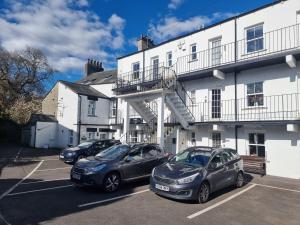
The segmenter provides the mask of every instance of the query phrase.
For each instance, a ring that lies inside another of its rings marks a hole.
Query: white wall
[[[58,144],[57,142],[58,147],[63,148],[69,145],[69,130],[73,130],[74,132],[73,137],[74,135],[74,144],[77,144],[77,135],[78,107],[79,109],[78,102],[78,95],[75,93],[73,91],[63,84],[59,82],[58,85],[59,85],[58,98],[58,112],[57,119],[59,124],[58,133]]]
[[[57,123],[53,122],[37,122],[36,125],[36,132],[35,147],[38,148],[51,148],[56,147],[57,129],[58,128]]]
[[[203,51],[209,49],[209,41],[217,37],[222,37],[221,45],[233,43],[235,39],[234,20],[232,20],[213,27],[175,40],[150,49],[144,52],[137,53],[127,57],[118,60],[118,76],[128,72],[132,71],[132,64],[136,62],[140,62],[140,68],[143,68],[143,54],[145,54],[145,66],[147,67],[151,65],[151,58],[159,55],[159,61],[166,63],[166,53],[172,51],[173,55],[173,63],[175,63],[179,57],[189,55],[190,53],[190,45],[196,43],[197,45],[197,51]],[[296,24],[296,15],[300,8],[300,0],[289,0],[284,2],[262,9],[253,13],[242,16],[237,19],[237,39],[240,40],[245,39],[245,28],[262,23],[264,24],[264,33],[276,30],[285,27],[291,26]],[[234,49],[233,45],[228,45],[226,49],[222,49],[223,57],[229,57],[229,54],[234,55],[230,51]],[[189,66],[193,67],[193,64],[198,63],[188,63],[188,59],[181,62],[183,66]],[[179,43],[185,43],[182,49],[178,48]],[[270,52],[272,43],[264,48],[269,48]],[[240,52],[239,57],[245,53]]]
[[[88,113],[88,105],[89,101],[87,97],[85,96],[81,96],[81,123],[84,124],[109,124],[110,106],[110,99],[97,98],[99,99],[96,102],[95,116],[89,116]]]
[[[91,87],[92,87],[98,91],[102,93],[108,97],[115,97],[115,95],[112,90],[113,89],[113,85],[115,84],[111,83],[109,84],[101,84],[91,85]]]

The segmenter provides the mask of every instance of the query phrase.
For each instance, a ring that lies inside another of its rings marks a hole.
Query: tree
[[[35,100],[44,94],[46,82],[51,80],[55,71],[48,63],[47,58],[41,50],[29,47],[22,51],[9,52],[2,49],[0,49],[0,116],[8,115],[10,119],[13,112],[17,112],[11,108],[20,104],[24,104],[37,101]],[[18,120],[24,122],[24,119]]]

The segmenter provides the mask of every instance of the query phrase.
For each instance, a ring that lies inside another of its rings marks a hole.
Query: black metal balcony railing
[[[212,48],[207,49],[196,53],[183,56],[178,58],[176,63],[175,68],[177,75],[189,73],[212,68],[220,66],[257,58],[259,58],[273,54],[279,53],[299,48],[300,46],[300,24],[293,25],[268,32],[263,34],[259,41],[260,41],[254,48],[250,48],[251,42],[246,39],[238,40],[235,45],[235,42],[229,43]]]
[[[189,107],[195,116],[195,122],[206,122],[223,121],[227,122],[234,121],[259,121],[294,120],[300,120],[300,93],[293,93],[295,94],[290,94],[267,96],[263,96],[263,105],[259,106],[248,106],[248,99],[246,98],[226,100],[222,100],[218,102],[213,101],[201,102],[189,106]],[[237,104],[237,112],[235,115],[235,104]]]

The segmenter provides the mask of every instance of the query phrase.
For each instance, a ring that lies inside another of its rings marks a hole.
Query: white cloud
[[[218,13],[214,13],[211,17],[205,16],[197,16],[189,18],[185,20],[181,20],[173,16],[169,16],[165,17],[162,19],[156,24],[152,23],[149,25],[149,29],[151,36],[152,37],[157,41],[162,41],[179,35],[185,33],[193,31],[201,28],[202,26],[210,24],[218,20],[221,20],[235,15],[238,13],[226,13],[216,12]]]
[[[168,8],[171,10],[175,10],[176,9],[183,4],[185,0],[171,0],[169,4],[168,3]]]
[[[80,9],[88,5],[88,1],[84,0],[31,0],[29,3],[28,0],[19,1],[15,0],[9,0],[7,3],[7,8],[0,13],[0,25],[1,29],[0,38],[0,43],[6,50],[17,50],[22,49],[28,46],[39,48],[44,51],[53,66],[63,72],[70,70],[75,70],[82,69],[87,58],[95,58],[111,64],[115,56],[108,53],[112,50],[116,51],[124,46],[124,39],[123,32],[125,24],[125,20],[114,13],[107,21],[103,21],[94,13],[90,11]]]

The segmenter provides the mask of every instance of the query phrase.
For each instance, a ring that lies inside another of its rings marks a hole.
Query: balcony
[[[238,99],[214,101],[201,102],[188,106],[194,115],[196,123],[217,122],[235,122],[258,121],[285,121],[300,120],[300,93],[295,93],[293,94],[288,94],[268,96],[261,97],[259,104],[253,106],[249,106],[249,98],[244,98]]]
[[[235,71],[280,63],[285,63],[285,56],[289,54],[295,54],[296,58],[300,59],[300,24],[290,26],[264,33],[261,37],[253,41],[251,41],[244,39],[234,42],[216,46],[196,53],[183,56],[178,58],[175,67],[176,74],[180,77],[187,77],[194,76],[198,74],[200,78],[210,76],[212,75],[212,69],[220,69],[227,73]]]

